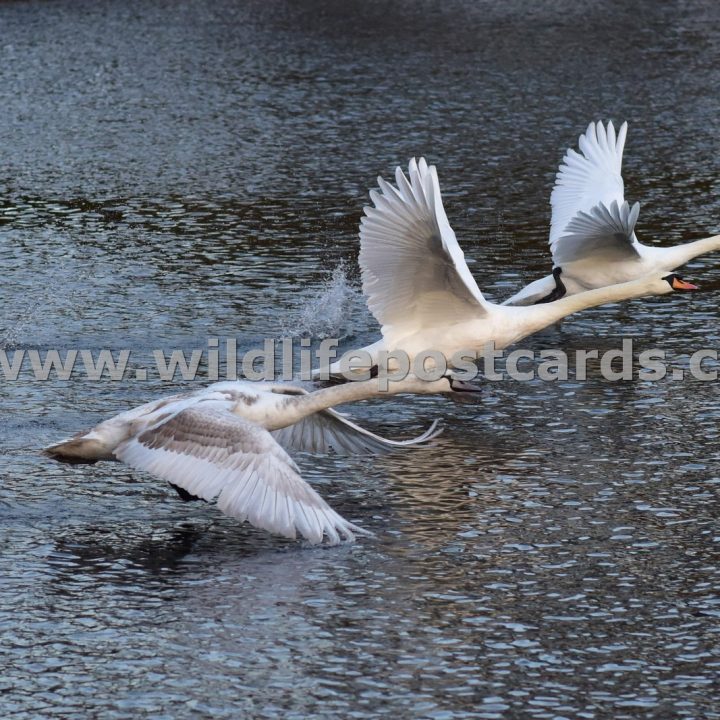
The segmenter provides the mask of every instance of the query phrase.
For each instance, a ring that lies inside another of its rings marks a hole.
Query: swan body
[[[652,273],[669,273],[697,256],[720,249],[720,235],[668,248],[644,245],[638,241],[635,230],[640,208],[639,202],[631,206],[624,200],[624,184],[622,176],[622,158],[628,125],[624,122],[617,133],[611,121],[605,127],[601,122],[590,123],[586,131],[579,139],[579,153],[569,148],[559,169],[551,196],[552,215],[549,240],[554,270],[561,270],[561,286],[553,275],[536,280],[504,302],[508,305],[526,305],[556,299],[549,297],[557,287],[564,287],[556,296],[576,294],[591,289],[631,281]]]
[[[368,307],[381,325],[382,339],[364,348],[376,364],[381,358],[381,352],[404,351],[412,361],[420,352],[428,350],[440,351],[451,367],[456,353],[480,352],[490,344],[500,350],[572,313],[595,306],[647,295],[660,295],[677,290],[697,289],[676,276],[666,276],[658,272],[630,281],[578,293],[547,304],[517,307],[492,303],[484,297],[471,273],[444,211],[436,169],[422,159],[410,160],[407,178],[400,168],[396,169],[396,187],[378,177],[379,190],[369,192],[374,206],[365,207],[360,230],[361,246],[359,260]],[[341,374],[340,363],[335,363],[329,367],[330,374]]]
[[[48,456],[67,462],[94,462],[100,460],[118,460],[169,481],[185,499],[217,500],[220,511],[264,529],[293,539],[298,532],[312,543],[320,543],[326,535],[331,543],[353,539],[355,532],[365,532],[336,513],[303,479],[286,449],[315,452],[366,453],[416,445],[439,435],[435,422],[423,435],[406,441],[391,441],[365,430],[330,408],[337,404],[402,392],[425,394],[454,391],[448,378],[426,383],[411,376],[402,381],[390,383],[388,391],[382,394],[376,381],[356,382],[309,392],[294,385],[242,381],[220,382],[203,389],[158,399],[110,418],[88,431],[44,449]]]

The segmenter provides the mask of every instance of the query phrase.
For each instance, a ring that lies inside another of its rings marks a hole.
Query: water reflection
[[[50,463],[36,452],[46,443],[185,384],[21,380],[0,385],[0,614],[5,662],[0,688],[7,717],[371,717],[483,718],[716,717],[712,694],[717,667],[718,394],[714,382],[607,383],[590,362],[587,381],[487,383],[479,406],[433,398],[359,404],[352,416],[388,435],[410,434],[443,415],[447,431],[431,449],[367,459],[297,457],[304,474],[339,511],[378,534],[353,546],[314,549],[238,526],[212,508],[183,505],[161,482],[110,464],[75,469]],[[627,198],[641,201],[640,240],[667,245],[720,231],[716,157],[718,45],[716,4],[603,6],[586,3],[343,3],[208,3],[83,4],[82,23],[75,5],[60,0],[50,5],[3,4],[4,165],[0,178],[0,347],[131,347],[141,361],[156,347],[206,347],[208,337],[236,337],[242,350],[267,337],[337,334],[347,343],[366,344],[378,334],[357,292],[357,222],[375,176],[420,153],[438,164],[447,212],[484,293],[499,300],[548,270],[548,198],[558,160],[592,118],[631,121],[624,168]],[[529,348],[610,349],[632,336],[638,351],[660,346],[682,367],[691,348],[717,346],[717,258],[695,260],[685,272],[705,290],[692,298],[670,297],[590,310],[528,340]]]

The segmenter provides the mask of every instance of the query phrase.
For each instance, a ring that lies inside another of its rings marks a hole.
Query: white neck
[[[628,282],[612,285],[567,296],[553,302],[515,308],[521,319],[522,333],[517,337],[516,341],[548,326],[571,314],[596,306],[622,301],[646,295],[664,294],[671,291],[671,286],[656,275]]]
[[[277,429],[293,424],[314,413],[342,404],[378,397],[384,397],[400,393],[431,394],[450,391],[450,386],[448,380],[428,381],[419,380],[412,375],[403,380],[389,382],[387,390],[380,390],[380,381],[376,378],[364,381],[351,381],[314,391],[306,395],[297,395],[287,396],[278,417],[265,427],[270,430]]]
[[[663,266],[670,270],[680,267],[691,260],[696,257],[713,251],[720,250],[720,235],[713,236],[668,248],[658,248],[662,253]]]

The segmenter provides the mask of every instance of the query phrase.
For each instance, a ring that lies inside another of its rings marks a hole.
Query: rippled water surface
[[[351,545],[314,548],[251,530],[209,508],[182,503],[163,483],[122,466],[61,467],[37,454],[43,445],[189,382],[69,380],[34,381],[29,371],[0,386],[0,706],[3,718],[378,718],[719,718],[720,638],[718,388],[713,382],[607,382],[594,367],[587,382],[488,382],[481,403],[459,404],[440,398],[364,403],[350,409],[366,425],[399,438],[444,416],[446,431],[432,448],[369,459],[297,457],[305,475],[340,512],[378,535]],[[244,350],[266,337],[338,335],[346,345],[374,340],[378,331],[358,292],[356,227],[374,177],[421,153],[438,165],[447,211],[482,290],[500,299],[547,270],[548,197],[558,160],[592,118],[631,121],[625,161],[626,197],[643,202],[638,233],[646,243],[670,244],[720,232],[720,13],[715,3],[471,2],[74,2],[61,0],[0,4],[0,260],[0,334],[4,349],[129,348],[138,367],[158,348],[204,348],[209,337],[234,337]],[[684,273],[705,291],[587,311],[532,339],[529,347],[610,348],[630,336],[638,349],[661,348],[685,367],[690,350],[718,347],[719,258],[696,259]]]

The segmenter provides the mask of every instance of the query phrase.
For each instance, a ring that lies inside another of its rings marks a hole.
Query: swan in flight
[[[555,301],[561,297],[604,286],[634,280],[650,273],[668,273],[700,255],[720,249],[720,234],[672,247],[647,246],[638,242],[635,232],[640,206],[637,202],[631,206],[624,198],[624,186],[621,169],[628,123],[622,124],[617,134],[611,121],[605,127],[601,122],[591,123],[579,140],[580,153],[568,148],[557,175],[551,198],[552,215],[549,242],[553,263],[552,274],[533,282],[504,302],[509,305],[525,305]]]
[[[495,304],[485,299],[469,270],[460,247],[444,211],[436,169],[422,159],[409,162],[409,180],[398,166],[396,170],[396,187],[378,177],[380,191],[370,190],[373,206],[365,208],[360,229],[360,263],[364,292],[370,310],[381,325],[382,339],[362,349],[369,354],[374,366],[384,359],[381,353],[403,350],[411,361],[424,350],[440,351],[450,367],[457,366],[452,357],[482,350],[491,344],[499,350],[574,313],[587,308],[646,295],[660,295],[677,290],[694,290],[698,288],[676,275],[657,271],[636,280],[584,292],[550,303],[519,307]],[[341,365],[337,361],[324,371],[331,375],[343,375]],[[386,357],[391,370],[393,361]]]
[[[200,499],[210,501],[216,498],[220,510],[253,526],[294,539],[297,532],[312,543],[321,543],[325,534],[333,544],[364,531],[341,517],[304,481],[286,449],[312,452],[365,453],[418,445],[439,435],[436,422],[421,436],[407,441],[391,441],[365,430],[330,408],[338,404],[399,393],[431,394],[476,391],[476,387],[448,377],[426,382],[409,375],[405,380],[389,383],[388,390],[382,393],[376,380],[348,383],[310,392],[299,387],[280,383],[240,381],[219,382],[200,390],[161,398],[108,419],[89,431],[44,449],[45,454],[62,461],[75,463],[117,460],[167,480],[185,500]]]

